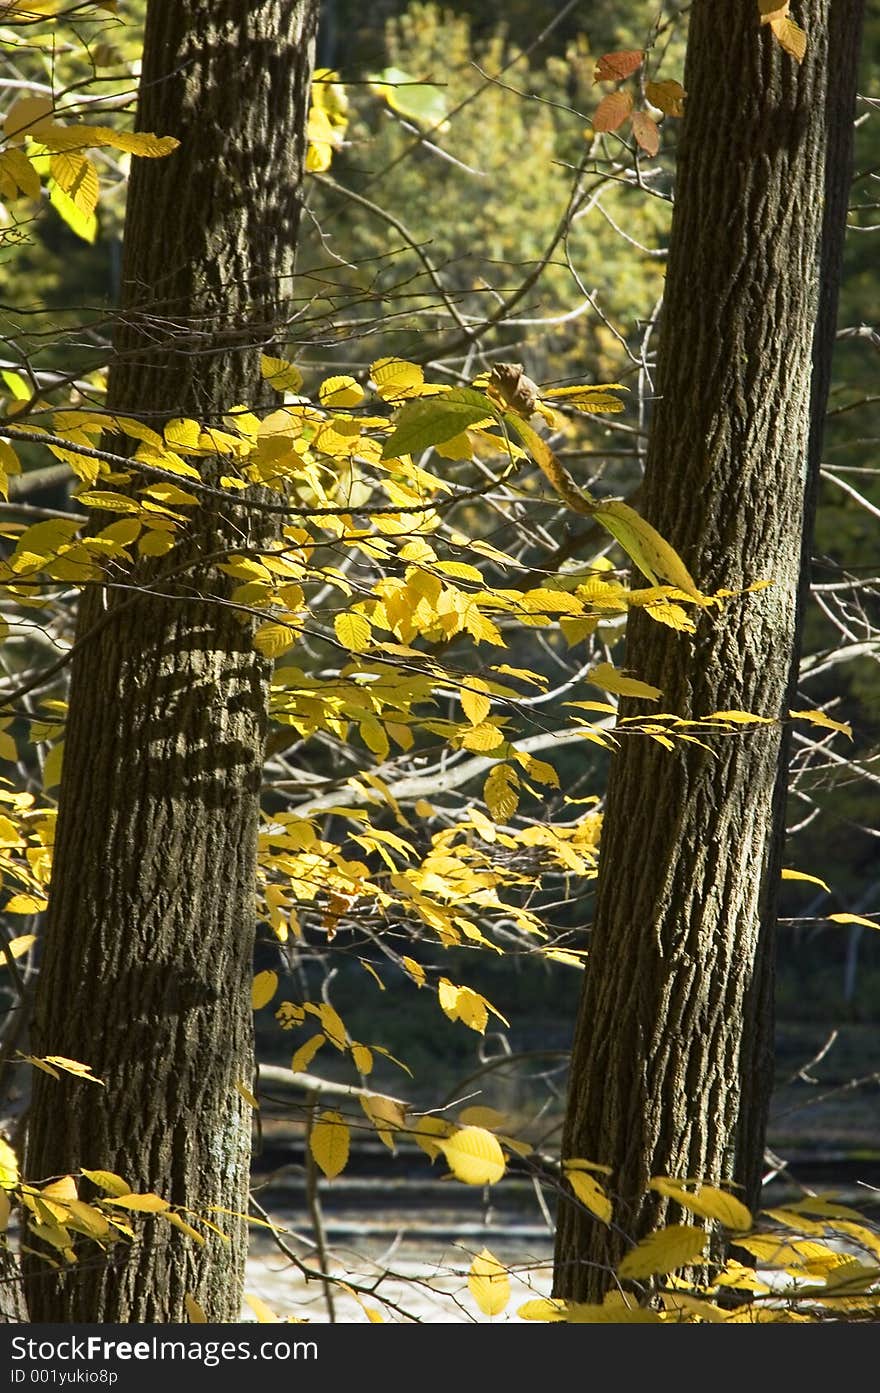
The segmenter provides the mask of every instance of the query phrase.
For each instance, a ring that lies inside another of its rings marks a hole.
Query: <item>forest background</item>
[[[526,297],[462,364],[464,373],[497,362],[521,361],[528,376],[548,389],[575,382],[622,382],[632,390],[623,414],[568,422],[560,455],[586,486],[630,498],[637,489],[650,415],[650,363],[662,282],[675,156],[674,120],[663,121],[661,148],[643,179],[636,149],[573,220],[562,246],[547,258],[599,98],[593,74],[599,55],[622,48],[661,51],[663,76],[680,76],[686,35],[680,13],[646,17],[644,6],[628,3],[568,7],[484,4],[479,7],[376,4],[367,22],[358,6],[324,0],[317,64],[340,81],[338,125],[329,124],[327,168],[313,167],[298,256],[308,327],[298,342],[296,362],[307,381],[363,371],[379,351],[415,361],[446,326],[434,276],[463,316],[481,316],[540,266]],[[773,1149],[842,1151],[868,1162],[879,1149],[869,1111],[880,1068],[872,1027],[880,1015],[880,939],[865,924],[828,922],[833,913],[877,916],[876,819],[880,709],[876,526],[880,497],[874,460],[880,428],[876,373],[880,300],[872,224],[880,141],[877,108],[880,18],[868,16],[863,52],[854,182],[815,549],[815,585],[804,644],[803,703],[853,730],[846,749],[834,730],[796,734],[786,862],[831,887],[794,882],[784,887],[778,969],[778,1077],[783,1086],[835,1035],[814,1075],[833,1096],[817,1110],[802,1107],[816,1087],[802,1078],[779,1094],[794,1111],[770,1131]],[[278,995],[318,999],[331,971],[333,1003],[354,1040],[376,1039],[413,1074],[375,1057],[371,1083],[431,1107],[508,1051],[512,1062],[489,1071],[480,1103],[498,1101],[492,1089],[560,1111],[563,1065],[535,1066],[534,1052],[565,1053],[576,1011],[582,950],[591,916],[591,867],[584,863],[548,876],[527,907],[550,929],[556,957],[525,950],[512,924],[514,950],[501,956],[449,946],[441,962],[444,976],[484,994],[511,1024],[495,1031],[447,1027],[426,992],[380,1009],[365,993],[362,952],[339,950],[345,905],[321,909],[322,940],[310,930],[281,957],[271,933],[257,944],[256,971],[279,974]],[[7,404],[21,394],[20,346],[40,372],[90,376],[118,290],[126,163],[111,153],[93,227],[55,192],[54,207],[3,249],[0,288],[5,323]],[[560,627],[523,629],[512,636],[507,663],[543,676],[558,699],[536,703],[529,733],[539,742],[564,726],[563,702],[583,666]],[[353,766],[350,751],[330,736],[309,758],[307,779],[282,726],[267,761],[267,811],[299,782],[298,809],[332,807]],[[526,504],[510,496],[507,515],[476,518],[485,540],[538,572],[562,565],[575,523],[561,511],[535,529]],[[569,800],[600,798],[609,753],[562,741],[552,755],[558,778],[524,813],[524,829],[564,820]],[[5,513],[12,541],[26,508],[71,509],[71,480],[26,449]],[[108,28],[104,99],[130,100],[144,6],[126,5],[125,28]],[[431,785],[450,771],[426,754],[405,771],[410,785],[398,790],[385,743],[371,745],[393,796],[420,819],[433,816]],[[42,767],[16,759],[18,774],[53,796],[62,728],[36,708],[27,719]],[[11,57],[8,82],[45,80],[47,63],[86,83],[94,60],[71,52]],[[289,1063],[289,1042],[271,1011],[257,1011],[258,1051],[264,1062]],[[617,615],[599,628],[590,660],[614,661],[622,620]],[[34,661],[32,633],[10,643],[10,682]],[[38,925],[6,905],[8,939],[27,937]],[[597,564],[625,564],[603,539],[596,542]],[[346,1078],[343,1063],[324,1051],[327,1078]],[[534,40],[556,18],[545,42]]]

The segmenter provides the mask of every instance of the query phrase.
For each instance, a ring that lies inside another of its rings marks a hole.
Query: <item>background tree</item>
[[[682,134],[657,379],[658,396],[645,475],[645,512],[682,554],[702,588],[738,590],[760,577],[773,584],[698,631],[688,658],[678,639],[634,616],[627,637],[627,664],[662,689],[667,707],[686,717],[736,707],[770,721],[742,740],[718,740],[666,755],[650,741],[627,741],[611,772],[590,963],[576,1029],[563,1154],[610,1164],[620,1201],[614,1228],[599,1226],[574,1205],[562,1204],[557,1234],[555,1288],[559,1295],[594,1298],[607,1289],[629,1238],[641,1238],[660,1222],[666,1203],[646,1187],[658,1175],[738,1184],[751,1205],[758,1202],[773,1054],[773,947],[785,806],[786,726],[795,691],[805,478],[810,438],[810,383],[821,264],[823,184],[830,139],[836,157],[851,131],[860,7],[848,7],[835,36],[848,57],[842,71],[828,46],[828,5],[805,6],[806,55],[796,62],[799,34],[783,49],[747,6],[697,4],[690,18],[685,84],[688,95]],[[834,239],[829,281],[836,281],[839,236],[826,224],[826,246]],[[845,205],[835,182],[834,219],[842,223]],[[812,414],[825,411],[820,391]]]
[[[190,1207],[246,1210],[251,1119],[236,1086],[252,1076],[250,996],[258,794],[266,719],[267,667],[240,618],[227,609],[203,558],[224,544],[234,523],[228,513],[206,505],[195,524],[189,554],[169,565],[146,555],[108,590],[86,593],[79,614],[49,925],[32,1030],[38,1050],[92,1061],[106,1088],[42,1077],[33,1094],[27,1164],[44,1176],[92,1166],[115,1170]],[[259,350],[275,340],[288,320],[317,7],[313,0],[191,1],[147,9],[138,128],[176,136],[181,146],[165,160],[135,162],[127,204],[120,321],[108,391],[108,410],[155,424],[180,415],[217,423],[224,410],[260,396]],[[228,1244],[180,1245],[169,1227],[111,1264],[85,1262],[55,1278],[41,1263],[30,1274],[29,1309],[33,1320],[168,1321],[184,1319],[184,1296],[193,1295],[216,1321],[238,1318],[246,1243],[244,1220],[231,1218]]]

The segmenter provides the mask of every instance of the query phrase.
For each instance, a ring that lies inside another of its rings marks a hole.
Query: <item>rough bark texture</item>
[[[838,79],[828,60],[828,0],[808,0],[798,17],[809,35],[805,62],[799,67],[757,23],[757,6],[742,0],[697,0],[691,11],[685,82],[687,92],[658,371],[658,396],[644,484],[644,513],[683,556],[702,590],[736,589],[762,577],[774,585],[702,618],[691,641],[634,612],[628,627],[626,666],[663,690],[662,710],[697,716],[733,707],[780,719],[787,714],[795,649],[810,418],[811,355],[817,310],[829,85]],[[591,955],[575,1035],[563,1155],[608,1163],[617,1200],[614,1227],[603,1227],[565,1196],[560,1204],[555,1277],[556,1294],[583,1300],[600,1298],[629,1240],[651,1231],[666,1211],[644,1190],[652,1174],[737,1182],[753,1204],[758,1196],[772,1064],[773,933],[783,825],[785,748],[782,726],[776,724],[734,737],[709,737],[712,753],[693,746],[670,753],[646,738],[628,739],[612,764]]]
[[[246,1211],[251,1120],[235,1085],[253,1075],[249,985],[254,930],[256,833],[266,702],[266,670],[237,614],[205,597],[224,595],[224,581],[197,557],[249,539],[244,514],[200,509],[184,552],[192,564],[182,577],[178,550],[163,562],[141,562],[125,584],[152,585],[163,596],[94,588],[81,601],[49,919],[36,1007],[34,1048],[87,1062],[107,1087],[37,1075],[29,1131],[27,1171],[34,1180],[87,1167],[115,1170],[135,1189],[152,1190],[199,1213],[212,1206]],[[260,402],[259,348],[283,333],[297,231],[317,0],[150,0],[137,128],[178,136],[181,148],[163,160],[134,160],[126,219],[121,318],[109,388],[109,409],[159,424],[174,415],[214,420],[231,405]],[[28,1273],[29,1311],[35,1321],[170,1322],[185,1320],[184,1294],[191,1293],[215,1322],[239,1319],[247,1230],[241,1219],[214,1215],[232,1241],[210,1238],[203,1249],[158,1219],[145,1220],[133,1245],[119,1244],[107,1255],[85,1244],[78,1265],[56,1276],[42,1263]],[[106,607],[119,611],[90,637]]]

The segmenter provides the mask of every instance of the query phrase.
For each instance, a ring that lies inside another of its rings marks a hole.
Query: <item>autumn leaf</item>
[[[484,1248],[474,1259],[468,1272],[468,1287],[478,1307],[485,1315],[492,1317],[501,1313],[508,1304],[510,1297],[510,1280],[507,1270],[488,1249]]]
[[[311,1131],[309,1142],[311,1154],[325,1176],[329,1179],[335,1178],[345,1167],[349,1158],[350,1131],[341,1114],[335,1111],[325,1111],[320,1113]]]
[[[648,81],[645,86],[645,94],[649,103],[660,110],[666,115],[673,117],[682,117],[684,109],[684,101],[687,95],[681,84],[674,80]]]
[[[606,95],[598,105],[593,115],[592,122],[593,130],[598,133],[612,132],[618,129],[632,112],[633,104],[632,95],[627,91],[622,90]]]
[[[641,112],[634,112],[631,121],[633,133],[638,145],[652,158],[658,154],[660,143],[660,133],[657,125],[647,113]]]
[[[475,1185],[489,1185],[499,1182],[506,1170],[503,1152],[497,1138],[490,1132],[480,1127],[468,1126],[458,1130],[447,1138],[437,1138],[435,1145],[442,1151],[455,1178],[466,1184]]]
[[[638,70],[644,59],[644,52],[640,50],[621,50],[604,54],[598,59],[594,72],[594,82],[624,80]]]
[[[709,1240],[708,1231],[689,1225],[671,1225],[650,1235],[631,1250],[618,1265],[617,1272],[622,1279],[635,1279],[670,1273],[697,1260],[702,1254]]]
[[[807,36],[805,32],[788,14],[776,16],[770,18],[770,28],[783,50],[795,59],[798,64],[802,63],[806,53],[807,43]]]

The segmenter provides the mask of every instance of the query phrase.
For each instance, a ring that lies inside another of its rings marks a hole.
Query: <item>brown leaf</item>
[[[607,53],[599,58],[594,73],[594,82],[603,81],[617,81],[626,79],[634,73],[642,64],[644,57],[644,52],[640,50],[623,50]]]
[[[686,92],[680,83],[674,80],[655,81],[646,82],[645,91],[647,100],[665,114],[674,117],[681,117],[683,113],[683,103],[686,96]]]
[[[597,132],[613,132],[625,121],[632,111],[633,101],[631,94],[625,91],[617,91],[604,97],[597,107],[593,117],[593,129]]]
[[[643,112],[635,112],[632,117],[632,130],[637,143],[650,157],[656,156],[658,152],[660,143],[660,135],[658,126],[650,116]]]

